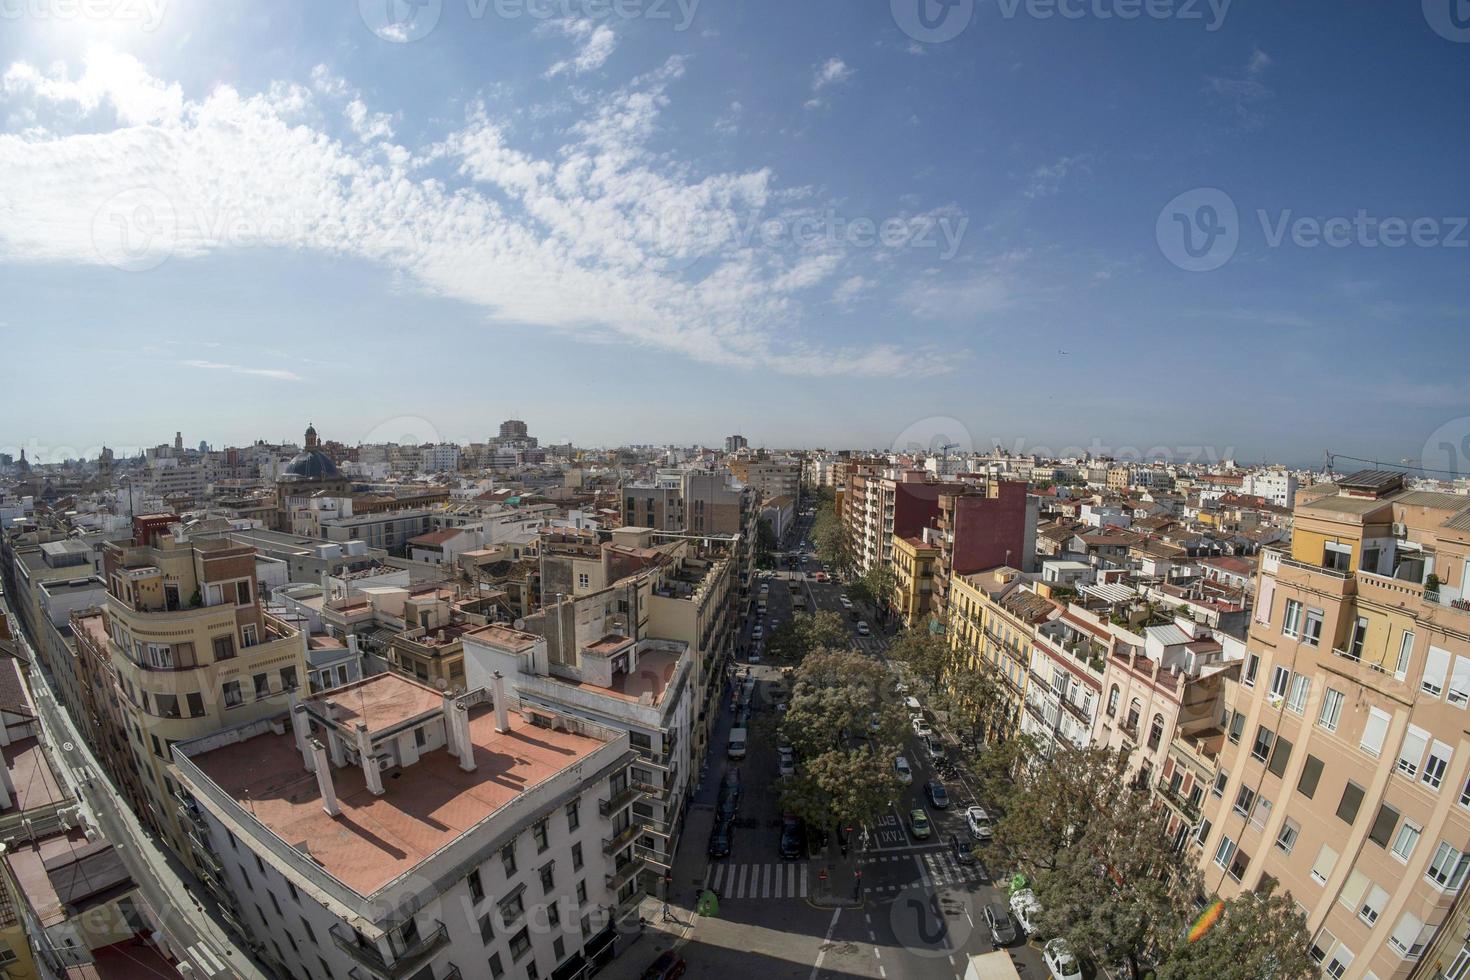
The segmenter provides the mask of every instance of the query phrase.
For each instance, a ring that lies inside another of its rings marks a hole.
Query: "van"
[[[728,743],[727,758],[737,761],[745,759],[747,746],[747,729],[742,727],[732,729]]]
[[[1012,914],[1020,928],[1029,936],[1035,936],[1037,929],[1037,924],[1042,908],[1031,889],[1023,889],[1012,894],[1009,901],[1009,906]]]
[[[895,760],[894,767],[900,782],[905,785],[911,784],[913,779],[912,769],[907,759],[902,756],[898,756]]]

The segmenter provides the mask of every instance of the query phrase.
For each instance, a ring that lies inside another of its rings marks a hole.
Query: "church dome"
[[[316,480],[339,479],[341,475],[336,465],[326,453],[318,449],[312,449],[301,452],[291,459],[286,468],[283,475],[288,478],[302,480]]]

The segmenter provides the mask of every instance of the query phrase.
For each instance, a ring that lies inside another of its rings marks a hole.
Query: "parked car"
[[[845,595],[839,596],[839,602],[844,609],[851,609],[852,605],[852,601]]]
[[[760,595],[767,595],[769,592],[769,584],[763,581],[759,588]]]
[[[931,780],[925,784],[925,792],[931,803],[936,809],[947,809],[950,803],[946,788],[937,780]]]
[[[912,713],[922,712],[921,703],[914,697],[910,695],[905,697],[903,701],[904,706]]]
[[[1028,935],[1035,935],[1037,928],[1037,921],[1042,908],[1031,889],[1023,889],[1012,894],[1009,903],[1010,910],[1020,928]]]
[[[870,635],[870,628],[866,621],[859,620],[856,627],[856,631],[857,635],[866,637]]]
[[[895,760],[894,766],[900,782],[905,785],[911,784],[913,780],[913,775],[911,767],[906,758],[902,756],[898,756]]]
[[[803,855],[803,840],[804,836],[803,823],[800,818],[793,814],[788,813],[783,815],[782,822],[782,829],[779,846],[780,856],[784,859],[800,859]]]
[[[913,837],[919,840],[929,839],[932,833],[932,826],[925,810],[921,808],[915,808],[910,813],[910,830]]]
[[[926,739],[933,735],[933,731],[929,726],[926,720],[921,716],[914,716],[911,720],[911,725],[916,736]]]
[[[731,822],[738,813],[741,795],[741,787],[739,779],[738,770],[732,770],[726,774],[726,781],[722,784],[717,805],[717,821]]]
[[[993,944],[997,947],[1006,947],[1016,942],[1018,938],[1017,927],[1005,907],[996,903],[986,904],[983,913],[983,917]]]
[[[1044,960],[1054,980],[1082,980],[1083,975],[1078,961],[1063,938],[1058,937],[1047,942],[1043,951]]]
[[[958,835],[953,835],[951,841],[953,856],[959,865],[967,867],[973,866],[978,863],[973,849],[965,843],[961,842]]]
[[[783,777],[788,777],[794,775],[795,769],[795,765],[794,752],[789,749],[779,751],[778,758],[778,774]]]
[[[752,639],[757,640],[763,639],[764,635],[764,631],[761,624],[757,623],[754,627],[751,634]],[[764,614],[764,609],[760,611]]]
[[[966,811],[966,823],[972,837],[978,841],[989,841],[993,835],[993,827],[991,819],[987,811],[979,805],[970,805]]]
[[[709,839],[708,848],[708,856],[713,859],[718,859],[728,857],[731,851],[731,841],[733,834],[733,823],[729,820],[722,820],[716,822]]]
[[[938,763],[943,762],[946,757],[946,750],[943,742],[931,731],[929,735],[924,736],[927,753],[931,762]]]
[[[658,956],[642,975],[641,980],[676,980],[684,974],[687,966],[686,961],[678,954],[672,950],[666,950]]]

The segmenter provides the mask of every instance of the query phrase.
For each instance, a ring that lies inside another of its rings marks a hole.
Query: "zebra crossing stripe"
[[[707,870],[706,885],[722,893],[723,899],[772,899],[807,897],[809,883],[808,870],[806,865],[782,864],[754,864],[716,865]]]

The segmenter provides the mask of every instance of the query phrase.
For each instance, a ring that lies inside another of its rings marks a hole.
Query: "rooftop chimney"
[[[311,763],[307,768],[314,768],[323,802],[323,809],[329,816],[338,817],[341,813],[337,800],[331,768],[328,763],[326,750],[321,741],[316,739],[310,739],[310,757]]]
[[[508,732],[510,727],[506,702],[504,679],[502,672],[496,670],[493,674],[493,693],[496,716],[496,730],[500,733]]]
[[[360,762],[367,788],[376,796],[382,796],[385,792],[377,760],[372,753],[371,739],[365,724],[358,723],[356,727],[356,739]]]
[[[314,758],[310,745],[311,740],[308,722],[304,706],[300,702],[299,697],[295,691],[290,694],[290,708],[289,712],[296,746],[303,758],[303,762],[307,771],[314,771]]]
[[[455,742],[459,745],[458,758],[460,768],[466,772],[474,771],[476,767],[473,742],[471,742],[468,723],[468,709],[462,702],[455,702],[445,723],[453,727]]]

